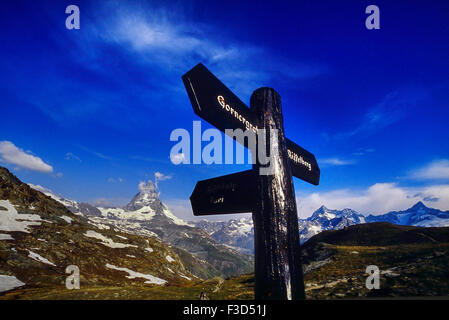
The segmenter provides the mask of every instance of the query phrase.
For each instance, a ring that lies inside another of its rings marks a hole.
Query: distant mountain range
[[[449,211],[442,211],[437,209],[426,207],[421,201],[405,211],[395,211],[380,215],[373,215],[365,216],[352,209],[334,210],[322,206],[318,209],[307,219],[298,219],[300,238],[301,243],[303,243],[315,235],[323,231],[330,230],[339,230],[352,225],[375,222],[388,222],[400,225],[431,227],[440,227],[449,226]],[[245,252],[253,252],[254,244],[254,234],[252,217],[244,217],[240,219],[235,219],[223,222],[207,222],[205,220],[193,223],[207,232],[216,240]]]

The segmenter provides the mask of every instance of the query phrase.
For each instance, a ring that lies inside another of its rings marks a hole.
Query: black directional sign
[[[254,116],[249,108],[229,89],[202,64],[200,63],[184,75],[182,77],[185,86],[195,113],[199,116],[213,125],[218,129],[225,132],[225,129],[242,129],[243,131],[248,129],[257,132],[258,128]],[[319,185],[320,174],[320,170],[314,155],[299,146],[290,140],[286,139],[288,154],[292,171],[292,175],[315,185]]]
[[[276,163],[269,175],[262,174],[260,169],[266,166],[255,156],[252,170],[237,173],[198,182],[190,198],[193,211],[196,216],[216,214],[226,214],[252,212],[254,224],[255,276],[255,299],[305,299],[305,293],[301,262],[297,210],[292,175],[318,186],[320,175],[320,170],[313,154],[305,150],[284,136],[283,118],[280,95],[272,88],[262,87],[253,92],[249,108],[202,64],[199,64],[182,77],[195,113],[254,152],[257,141],[264,145],[270,144],[270,157],[276,157]],[[278,129],[278,134],[274,137],[258,134],[265,130]]]
[[[201,181],[197,182],[194,190],[190,198],[194,215],[196,216],[218,214],[250,213],[253,209],[252,207],[254,195],[254,186],[255,182],[254,177],[253,170],[250,170]]]

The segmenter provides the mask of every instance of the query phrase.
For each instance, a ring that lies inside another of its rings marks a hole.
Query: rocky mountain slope
[[[66,268],[71,265],[79,267],[81,285],[87,287],[108,285],[113,286],[133,285],[140,286],[160,286],[185,284],[198,279],[188,271],[183,260],[175,249],[155,237],[130,234],[112,229],[100,228],[92,224],[85,218],[74,214],[60,203],[23,183],[14,176],[6,169],[0,167],[0,291],[4,292],[16,287],[35,288],[55,288],[65,291]],[[182,255],[190,255],[184,251]]]
[[[86,218],[91,223],[102,229],[113,229],[142,236],[155,237],[168,244],[181,256],[185,257],[186,268],[192,273],[203,278],[207,278],[215,276],[228,276],[251,272],[253,268],[253,257],[242,253],[227,246],[219,243],[204,231],[176,217],[160,199],[157,190],[150,181],[139,186],[139,191],[127,205],[122,208],[113,208],[95,207],[89,204],[66,199],[40,186],[33,186],[67,207],[76,215]],[[188,256],[183,251],[191,253],[195,259]]]
[[[243,217],[239,219],[233,219],[224,222],[216,223],[217,228],[211,230],[210,227],[205,226],[208,231],[211,232],[212,237],[219,242],[240,250],[241,252],[252,253],[254,252],[254,233],[252,217]],[[202,224],[201,223],[205,224],[204,221],[197,224],[198,225]]]

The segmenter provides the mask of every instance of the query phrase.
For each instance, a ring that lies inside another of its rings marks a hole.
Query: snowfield
[[[167,281],[157,277],[147,274],[145,274],[133,271],[127,268],[121,268],[110,264],[106,264],[106,267],[115,270],[127,272],[130,275],[126,276],[128,279],[141,278],[146,279],[148,280],[144,283],[162,285],[166,283]]]
[[[449,225],[449,219],[443,219],[435,217],[434,217],[431,219],[425,220],[415,224],[415,226],[428,227],[448,227]]]
[[[0,240],[14,240],[14,239],[11,235],[7,234],[0,234]]]
[[[29,254],[28,257],[39,262],[54,266],[56,266],[55,264],[51,262],[47,259],[41,256],[40,255],[29,250],[28,249]]]
[[[97,232],[90,230],[89,230],[84,234],[87,238],[88,237],[94,238],[100,240],[102,244],[111,248],[116,248],[137,247],[136,245],[132,245],[128,244],[114,242],[112,239],[108,238],[101,234]]]
[[[59,217],[65,221],[70,224],[73,220],[73,219],[67,216],[60,216],[62,217]]]
[[[180,277],[181,275],[181,277],[186,279],[187,280],[191,281],[192,279],[191,278],[186,276],[183,274],[179,274]]]
[[[26,284],[24,283],[19,280],[14,276],[2,275],[0,275],[0,292],[3,292],[11,290],[22,286]]]
[[[165,215],[167,217],[174,223],[178,225],[193,226],[193,225],[188,223],[181,219],[177,217],[164,205],[163,206],[163,212]]]
[[[16,231],[28,233],[30,232],[28,228],[32,226],[39,226],[44,220],[39,215],[33,214],[19,214],[15,208],[10,202],[9,200],[0,200],[0,207],[3,207],[7,209],[6,211],[2,210],[0,216],[0,231]]]

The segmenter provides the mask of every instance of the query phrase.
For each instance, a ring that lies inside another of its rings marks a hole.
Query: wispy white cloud
[[[432,207],[447,211],[449,208],[449,184],[420,187],[401,187],[394,183],[377,183],[365,189],[339,189],[322,193],[317,192],[309,194],[297,194],[298,213],[300,217],[304,218],[309,216],[318,208],[322,205],[335,209],[351,208],[363,214],[382,214],[394,210],[403,210],[409,208],[417,202],[422,201]]]
[[[117,183],[115,182],[119,183],[123,182],[123,179],[119,177],[117,178],[110,177],[107,181],[110,183]]]
[[[65,156],[65,159],[68,160],[75,160],[81,162],[83,161],[78,157],[78,156],[71,152],[67,152]]]
[[[347,160],[341,159],[337,157],[331,157],[333,158],[329,158],[319,159],[318,162],[320,166],[340,166],[351,165],[355,163],[355,161],[353,160]]]
[[[110,10],[101,22],[103,25],[90,27],[90,33],[93,38],[109,44],[115,44],[135,57],[135,61],[144,66],[155,66],[167,74],[174,73],[180,75],[187,71],[199,62],[203,62],[217,74],[226,83],[233,83],[238,85],[240,91],[248,91],[267,83],[273,77],[295,79],[314,77],[328,71],[325,66],[314,63],[307,64],[289,60],[278,55],[274,57],[268,50],[259,44],[238,41],[239,34],[224,33],[212,26],[192,20],[182,7],[168,9],[149,7],[144,9],[129,5],[119,10]],[[89,46],[88,51],[93,50]]]
[[[381,101],[370,108],[368,110],[360,121],[360,123],[351,130],[339,133],[334,136],[337,139],[344,139],[363,134],[363,135],[378,131],[379,130],[389,126],[403,118],[412,111],[419,101],[421,101],[426,94],[425,90],[419,89],[404,89],[394,91],[387,94],[385,96]]]
[[[352,153],[353,155],[357,156],[361,156],[371,153],[375,152],[375,149],[373,148],[359,148],[357,151]]]
[[[449,180],[449,160],[445,159],[434,161],[421,168],[411,171],[408,176],[409,178],[421,180]]]
[[[37,171],[45,173],[53,173],[53,167],[45,162],[39,157],[31,154],[19,148],[9,141],[0,141],[0,159],[5,162],[11,164],[15,165],[21,168],[27,169],[33,171]]]
[[[154,179],[156,188],[158,188],[158,185],[160,181],[163,181],[171,179],[172,177],[171,175],[167,175],[160,172],[155,172],[154,175]]]
[[[114,158],[110,156],[104,154],[100,152],[92,150],[83,146],[81,146],[79,145],[78,147],[83,150],[99,158],[106,160],[114,160]]]

